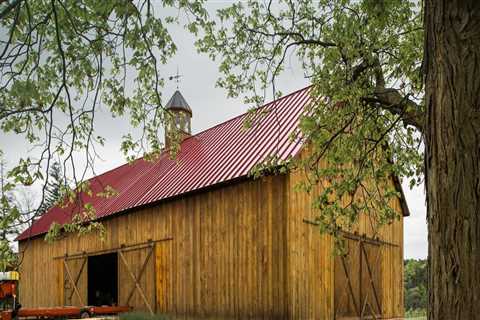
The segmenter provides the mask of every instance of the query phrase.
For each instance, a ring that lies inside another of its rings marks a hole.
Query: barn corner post
[[[425,165],[426,170],[427,211],[429,238],[429,319],[477,319],[480,312],[480,274],[477,269],[480,264],[480,88],[480,2],[472,0],[468,1],[449,1],[425,0],[425,35],[426,127],[425,133],[426,145]]]

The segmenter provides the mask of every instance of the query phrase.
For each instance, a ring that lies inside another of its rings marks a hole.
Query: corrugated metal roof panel
[[[62,224],[68,222],[84,203],[91,203],[94,207],[98,218],[104,217],[130,209],[245,176],[257,164],[272,156],[285,160],[297,154],[302,144],[301,135],[292,141],[291,135],[297,128],[300,117],[305,107],[310,101],[309,86],[263,106],[251,115],[244,114],[208,129],[184,140],[175,160],[170,159],[167,152],[162,153],[155,161],[147,161],[139,159],[130,164],[126,164],[90,179],[92,195],[80,194],[78,203],[72,204],[65,208],[53,207],[29,228],[17,238],[21,240],[47,232],[53,221]],[[108,185],[115,189],[119,194],[107,198],[97,195]],[[247,117],[251,117],[252,126],[248,129],[243,128]]]

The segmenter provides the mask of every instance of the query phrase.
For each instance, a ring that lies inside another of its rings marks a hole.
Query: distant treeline
[[[427,285],[428,280],[427,277],[427,261],[425,260],[406,259],[404,262],[404,276],[405,298],[405,310],[409,313],[416,312],[414,313],[426,311],[428,298]]]

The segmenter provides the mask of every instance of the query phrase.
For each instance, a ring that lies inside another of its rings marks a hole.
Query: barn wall
[[[340,297],[335,295],[335,287],[343,285],[335,282],[337,274],[345,272],[337,262],[338,258],[333,255],[333,239],[329,236],[320,234],[318,227],[304,221],[314,221],[317,212],[311,206],[314,197],[320,193],[320,186],[314,187],[310,194],[295,191],[295,186],[305,180],[305,174],[303,170],[299,169],[294,172],[290,173],[287,179],[287,229],[288,309],[290,317],[304,319],[308,318],[335,319],[335,303],[348,304],[348,301],[337,301],[333,299],[348,299],[347,295],[342,293]],[[364,215],[360,216],[358,223],[350,232],[376,238],[395,245],[384,245],[379,247],[381,251],[379,260],[381,272],[373,276],[379,278],[382,313],[384,317],[400,317],[404,315],[403,275],[403,214],[400,202],[398,198],[391,200],[390,206],[396,210],[400,218],[391,224],[377,229],[375,235],[370,220]],[[303,152],[300,156],[304,158],[309,150]],[[353,265],[358,257],[351,257]]]
[[[384,314],[389,317],[397,316],[402,317],[404,314],[404,281],[403,258],[404,248],[403,243],[403,216],[400,215],[399,220],[396,220],[392,225],[385,227],[380,236],[380,238],[387,242],[395,244],[398,246],[382,246],[382,290],[383,298],[382,306]],[[401,212],[401,206],[399,201],[397,198],[392,205],[398,212]]]
[[[376,312],[377,308],[374,298],[374,293],[371,287],[369,274],[367,268],[371,268],[372,275],[372,279],[375,285],[380,302],[381,309],[383,317],[393,318],[402,317],[404,313],[403,288],[403,229],[402,222],[403,218],[390,225],[382,228],[378,237],[381,240],[390,244],[378,244],[366,242],[363,243],[367,256],[363,255],[361,267],[359,262],[361,253],[358,240],[347,239],[346,244],[346,248],[348,255],[344,258],[346,262],[347,268],[351,282],[350,284],[356,297],[358,304],[359,290],[363,292],[362,296],[367,299]],[[340,315],[351,316],[355,309],[350,295],[348,289],[348,285],[342,263],[342,257],[336,255],[335,260],[335,280],[334,284],[336,289],[334,296],[336,308]],[[366,226],[365,229],[361,227],[354,230],[361,235],[365,234],[368,238],[369,234],[367,229],[371,229],[365,217],[361,217],[361,225]],[[369,308],[366,308],[366,314],[369,314]]]
[[[260,316],[284,318],[286,305],[286,270],[285,213],[285,176],[276,176],[254,181],[247,181],[192,195],[103,221],[107,231],[106,241],[101,242],[96,233],[81,236],[71,235],[50,244],[39,238],[19,243],[24,260],[21,266],[20,300],[23,305],[29,307],[52,306],[67,303],[63,286],[65,274],[62,260],[53,257],[85,251],[89,252],[145,242],[149,239],[157,240],[172,237],[171,241],[156,242],[152,266],[147,268],[140,285],[159,312],[205,316],[212,315]],[[120,304],[134,284],[119,260]],[[147,254],[147,249],[124,253],[130,267],[136,274]],[[146,309],[140,295],[136,291],[130,304],[139,309]],[[86,301],[86,272],[79,280],[80,295]],[[79,269],[80,260],[69,262],[72,273]],[[71,304],[79,304],[79,300],[74,294]]]
[[[331,237],[319,233],[318,228],[303,221],[314,219],[316,212],[310,208],[313,194],[300,193],[293,190],[303,178],[302,172],[297,171],[286,176],[267,177],[254,181],[246,181],[188,196],[106,220],[104,224],[107,230],[106,241],[101,242],[96,234],[79,236],[73,235],[50,244],[39,238],[19,244],[24,257],[21,267],[20,300],[23,305],[31,307],[60,305],[67,302],[64,287],[65,274],[62,260],[53,257],[85,251],[89,252],[145,242],[149,240],[173,239],[156,243],[153,257],[141,280],[141,285],[153,307],[160,312],[201,316],[224,316],[310,319],[334,319],[335,278],[339,270],[335,270],[335,258],[332,254],[333,244]],[[382,309],[385,316],[403,316],[403,219],[381,229],[379,236],[382,240],[398,244],[394,247],[382,247]],[[131,269],[137,273],[147,254],[147,249],[124,254]],[[134,284],[120,261],[120,304]],[[356,231],[371,236],[371,229],[366,218],[362,218]],[[130,304],[139,309],[147,309],[140,295],[136,291]],[[86,301],[86,273],[78,280],[80,293]],[[72,273],[80,268],[80,260],[70,262]],[[78,298],[74,294],[71,304],[79,304]],[[400,203],[396,200],[393,205],[400,211]]]
[[[304,222],[304,219],[314,219],[315,212],[310,205],[315,193],[310,194],[295,191],[295,186],[304,179],[301,172],[297,171],[290,174],[287,180],[287,218],[287,240],[288,246],[287,250],[288,286],[288,309],[289,317],[295,319],[333,319],[333,307],[334,265],[332,257],[333,243],[331,236],[321,234],[318,228]]]
[[[380,252],[380,259],[374,259],[373,251],[370,259],[370,265],[375,269],[376,260],[380,265],[377,270],[382,274],[373,274],[373,278],[380,277],[379,291],[382,309],[382,315],[385,317],[403,317],[404,313],[404,298],[403,267],[403,220],[404,218],[399,198],[395,198],[390,201],[389,205],[398,213],[398,219],[396,219],[390,224],[376,229],[372,228],[372,223],[366,215],[361,215],[357,226],[351,231],[360,235],[372,238],[378,239],[388,244],[377,247]],[[375,246],[368,246],[367,244],[366,248],[374,249]],[[338,267],[334,272],[341,272]],[[364,290],[367,291],[369,287],[365,286]],[[364,275],[366,274],[365,270],[366,266],[364,264]],[[364,284],[368,282],[364,280]],[[369,292],[370,296],[373,293]]]

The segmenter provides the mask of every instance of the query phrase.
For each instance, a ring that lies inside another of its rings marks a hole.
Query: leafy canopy
[[[144,152],[147,157],[156,155],[163,146],[158,132],[162,126],[172,121],[170,114],[163,109],[161,90],[165,80],[158,68],[176,53],[176,46],[168,31],[168,25],[178,18],[159,15],[165,7],[180,7],[187,13],[194,10],[198,16],[202,14],[202,8],[197,2],[189,1],[176,2],[165,0],[159,6],[148,0],[135,1],[121,0],[98,1],[94,0],[71,1],[49,0],[17,0],[0,3],[0,30],[2,37],[0,53],[0,129],[6,134],[14,133],[24,138],[27,143],[35,147],[36,154],[20,159],[8,174],[13,184],[28,186],[42,183],[42,202],[32,217],[39,216],[49,204],[49,184],[53,159],[61,159],[59,170],[63,171],[71,179],[65,179],[61,198],[70,198],[74,190],[81,190],[88,170],[94,171],[94,162],[98,156],[94,147],[105,143],[105,139],[98,135],[95,125],[95,118],[100,111],[114,117],[126,116],[137,135],[129,133],[122,138],[121,149],[130,160]],[[80,204],[84,214],[89,211],[86,204]],[[86,162],[85,166],[80,167],[79,163]],[[10,210],[13,218],[15,212]]]
[[[206,13],[203,1],[165,0],[160,5],[179,8],[188,16],[186,28],[197,36],[197,49],[215,59],[219,59],[221,76],[217,83],[232,96],[245,95],[245,101],[255,106],[262,102],[266,90],[272,88],[277,97],[276,80],[291,59],[297,59],[312,84],[311,93],[315,98],[301,123],[302,136],[310,145],[308,156],[292,164],[305,169],[306,180],[301,189],[310,192],[317,183],[323,184],[314,204],[319,210],[316,221],[323,231],[335,234],[357,221],[360,212],[366,212],[374,223],[380,225],[391,221],[397,215],[388,201],[397,194],[391,183],[391,175],[410,178],[412,185],[420,181],[422,169],[423,92],[421,74],[422,43],[421,12],[416,1],[392,0],[387,1],[361,0],[238,2],[221,9],[212,18]],[[130,1],[123,0],[95,1],[24,0],[13,1],[8,11],[2,6],[0,24],[9,35],[0,52],[0,127],[2,131],[16,133],[42,148],[41,157],[21,159],[10,175],[17,184],[30,185],[36,181],[47,182],[52,155],[62,157],[63,172],[72,172],[74,184],[81,189],[86,170],[75,170],[74,152],[82,152],[91,167],[96,154],[93,145],[104,143],[104,139],[95,134],[94,125],[100,103],[113,117],[128,115],[131,125],[141,129],[141,137],[123,136],[122,151],[131,155],[147,149],[155,154],[162,147],[158,134],[159,127],[169,121],[169,116],[162,108],[161,88],[165,80],[157,69],[175,54],[176,46],[168,31],[168,23],[179,22],[178,17],[161,17],[158,8],[150,0]],[[92,209],[84,204],[84,217],[93,216]],[[67,198],[75,194],[67,191]]]
[[[239,2],[218,11],[218,18],[210,21],[198,19],[189,27],[202,37],[196,42],[200,51],[219,59],[221,76],[217,84],[233,96],[244,94],[247,102],[258,104],[263,101],[265,90],[272,88],[277,96],[282,93],[275,91],[277,79],[291,59],[296,59],[301,63],[305,75],[312,83],[311,93],[315,98],[301,124],[304,139],[310,143],[309,156],[297,162],[296,166],[305,168],[307,179],[300,189],[310,191],[319,183],[323,184],[314,205],[319,209],[316,221],[322,230],[336,235],[341,228],[351,227],[361,212],[367,213],[374,225],[389,223],[397,216],[389,200],[398,193],[391,183],[392,175],[409,178],[412,186],[421,182],[422,164],[423,92],[421,70],[423,35],[420,9],[416,1],[393,0],[387,1],[364,0],[318,1],[293,1],[263,2],[255,1]]]

